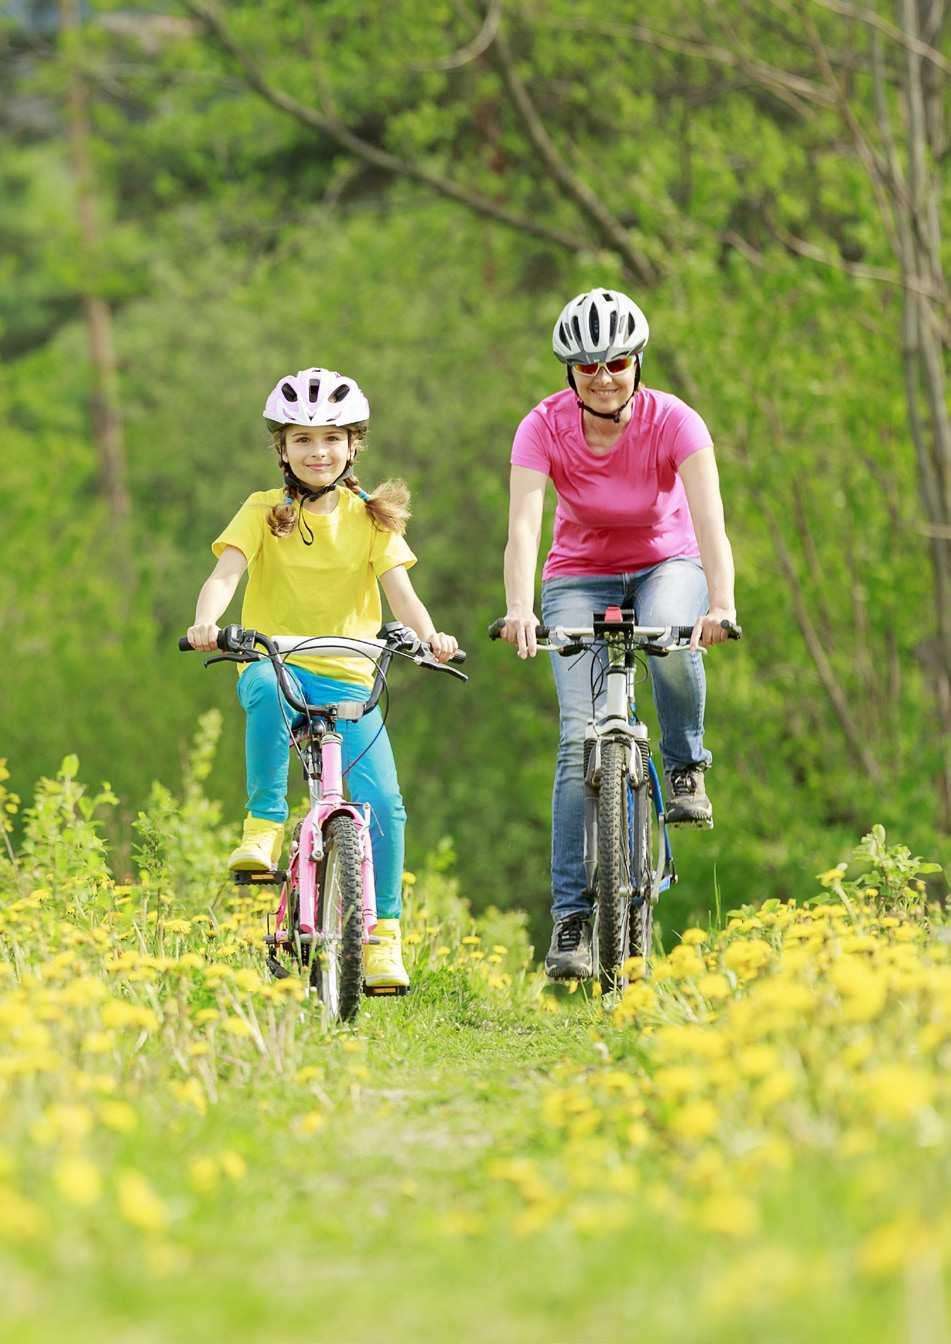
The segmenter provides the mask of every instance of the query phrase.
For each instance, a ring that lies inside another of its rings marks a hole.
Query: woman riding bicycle
[[[372,640],[381,624],[380,586],[395,617],[426,642],[439,662],[448,661],[458,647],[454,637],[438,632],[406,573],[416,558],[403,538],[410,496],[402,481],[386,481],[371,493],[362,490],[353,469],[356,456],[365,446],[370,406],[355,380],[316,366],[282,378],[270,393],[263,411],[285,486],[252,494],[211,547],[219,561],[200,591],[188,641],[195,649],[216,650],[217,622],[227,608],[246,569],[249,575],[242,611],[242,624],[272,635],[310,633]],[[401,956],[399,924],[406,816],[391,749],[378,707],[359,720],[337,722],[352,800],[371,805],[377,916],[375,942],[365,947],[365,982],[368,988],[406,987],[409,981]],[[287,815],[289,724],[270,660],[240,667],[237,696],[247,716],[246,735],[247,810],[241,843],[227,860],[231,871],[263,871],[278,867]],[[301,653],[288,656],[301,698],[312,704],[368,699],[374,671],[366,661]]]
[[[641,383],[642,357],[650,334],[646,317],[624,293],[597,288],[574,298],[562,310],[553,331],[553,352],[567,368],[568,388],[544,399],[520,423],[512,447],[509,527],[504,566],[507,609],[503,635],[523,658],[536,655],[534,589],[546,484],[551,478],[558,496],[553,541],[543,570],[541,612],[545,625],[589,626],[593,611],[632,601],[640,625],[694,625],[693,653],[649,660],[668,792],[667,822],[712,826],[712,807],[703,782],[712,758],[703,743],[705,675],[699,648],[728,638],[721,621],[735,622],[734,571],[711,436],[700,415],[675,396]],[[560,711],[560,733],[553,799],[552,862],[553,933],[545,967],[552,978],[584,978],[592,974],[591,893],[586,892],[583,863],[583,738],[591,707],[591,656],[569,659],[551,656]]]

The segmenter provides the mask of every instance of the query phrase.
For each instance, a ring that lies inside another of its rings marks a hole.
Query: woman
[[[667,782],[667,822],[712,826],[712,807],[703,783],[712,758],[703,744],[705,681],[700,645],[709,646],[728,638],[721,621],[735,622],[733,559],[726,533],[715,456],[710,434],[700,416],[679,398],[641,384],[642,355],[650,332],[645,316],[629,296],[597,288],[568,302],[553,329],[553,352],[566,365],[568,388],[544,399],[520,423],[512,449],[509,532],[505,554],[506,622],[502,635],[523,658],[536,655],[534,589],[546,483],[551,478],[558,496],[553,542],[543,570],[541,613],[545,625],[590,625],[592,612],[619,603],[632,593],[638,622],[651,625],[693,625],[692,653],[649,660]],[[552,877],[553,934],[545,968],[552,978],[581,979],[592,974],[591,894],[584,888],[582,742],[591,707],[591,656],[571,660],[551,656],[560,709],[560,736],[553,800]]]

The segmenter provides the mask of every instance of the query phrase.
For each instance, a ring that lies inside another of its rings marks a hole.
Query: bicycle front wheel
[[[631,793],[628,766],[628,749],[625,743],[608,739],[602,742],[597,809],[598,839],[597,847],[598,949],[601,989],[606,994],[623,987],[623,964],[628,956],[630,909],[633,894],[631,876]]]
[[[633,848],[632,897],[629,932],[629,952],[631,956],[643,958],[646,975],[651,950],[653,931],[653,804],[649,785],[646,779],[631,795],[633,806],[632,837]]]
[[[331,818],[324,833],[325,850],[321,873],[319,911],[320,943],[311,959],[311,984],[317,991],[331,1019],[352,1020],[358,1011],[363,989],[363,892],[361,838],[358,826],[352,817],[342,814]]]

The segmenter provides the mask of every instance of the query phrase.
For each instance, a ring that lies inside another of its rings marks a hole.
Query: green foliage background
[[[370,167],[255,94],[187,9],[160,15],[147,3],[89,6],[79,42],[66,43],[32,5],[19,6],[2,31],[0,109],[10,145],[0,172],[0,424],[5,525],[0,534],[0,620],[6,649],[1,747],[21,793],[75,750],[87,779],[105,777],[135,810],[154,780],[175,781],[198,714],[219,705],[227,725],[211,788],[238,817],[243,799],[242,725],[228,668],[206,672],[175,649],[211,560],[209,543],[248,493],[277,481],[259,412],[278,374],[316,362],[356,374],[374,406],[366,480],[401,474],[414,490],[415,582],[437,621],[470,650],[470,685],[397,674],[389,720],[410,812],[409,866],[449,835],[473,906],[528,907],[540,935],[547,898],[550,787],[558,722],[549,670],[487,643],[484,627],[501,612],[508,448],[519,418],[561,382],[547,342],[564,299],[596,283],[632,289],[652,321],[645,381],[687,395],[711,427],[718,450],[746,641],[710,657],[708,723],[717,829],[677,837],[682,881],[665,908],[667,930],[711,906],[784,895],[809,854],[844,852],[877,821],[922,852],[936,852],[939,750],[924,679],[933,604],[898,351],[900,289],[804,260],[781,241],[788,232],[818,241],[840,262],[891,265],[872,191],[829,108],[801,117],[782,99],[687,52],[650,45],[588,0],[510,4],[504,22],[518,72],[566,160],[609,204],[652,273],[640,286],[543,169],[489,58],[438,68],[480,28],[475,11],[430,0],[293,6],[262,0],[227,6],[229,28],[281,92],[329,110],[373,144],[580,242],[573,250],[475,214],[407,178]],[[112,304],[133,511],[128,539],[107,514],[88,417],[91,376],[79,298],[93,290]],[[62,110],[70,73],[80,69],[90,95],[100,245],[80,243]],[[816,78],[797,34],[728,2],[717,19],[737,49]],[[796,604],[810,614],[877,777],[859,766],[804,641]],[[639,22],[686,36],[711,20],[701,0],[638,6]],[[848,25],[818,9],[814,18],[835,50],[849,50]],[[858,75],[849,89],[862,115],[871,97]],[[112,839],[128,852],[128,814]]]

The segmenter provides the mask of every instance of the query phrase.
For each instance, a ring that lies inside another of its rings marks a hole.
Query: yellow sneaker
[[[228,869],[233,872],[259,872],[273,870],[278,864],[283,844],[284,824],[247,815],[245,819],[241,842],[228,858]]]
[[[364,980],[367,990],[384,992],[389,991],[395,992],[404,991],[409,987],[409,977],[402,960],[400,923],[398,919],[382,919],[377,921],[372,934],[379,942],[364,944]]]

